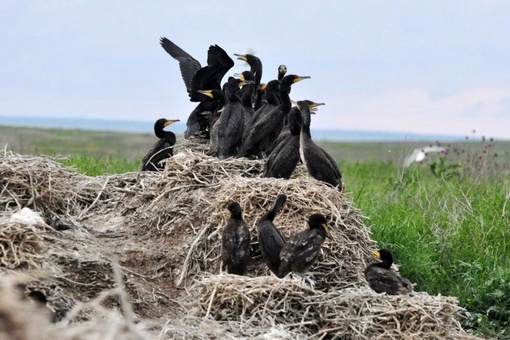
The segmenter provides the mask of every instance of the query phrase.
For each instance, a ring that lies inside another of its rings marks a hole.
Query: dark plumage
[[[222,48],[217,45],[211,45],[208,50],[207,66],[203,67],[197,60],[171,41],[164,37],[161,37],[160,42],[165,51],[178,61],[183,79],[191,101],[201,101],[206,98],[197,91],[202,90],[211,90],[216,89],[221,90],[221,80],[230,69],[234,66],[234,62]]]
[[[280,265],[277,276],[281,278],[291,272],[301,274],[305,273],[317,260],[321,247],[327,235],[327,222],[326,217],[320,214],[312,214],[309,218],[308,222],[309,228],[296,234],[285,244],[280,253]]]
[[[374,255],[382,261],[371,264],[365,269],[365,277],[367,280],[370,287],[378,293],[386,293],[392,295],[413,295],[413,286],[409,280],[400,276],[397,272],[391,270],[390,268],[393,262],[393,256],[388,250],[382,249],[378,251],[374,251]]]
[[[263,98],[265,97],[266,87],[267,84],[263,83],[262,83],[258,85],[255,92],[255,101],[253,107],[256,112],[265,102],[268,102]]]
[[[231,213],[231,216],[223,232],[222,239],[222,270],[226,271],[231,274],[243,275],[246,273],[247,267],[250,261],[250,232],[248,227],[242,216],[242,210],[240,206],[237,202],[233,202],[228,205],[228,209]]]
[[[280,265],[280,252],[285,243],[285,240],[283,236],[274,224],[273,221],[278,212],[285,202],[287,197],[283,194],[278,195],[272,208],[261,217],[258,222],[258,244],[263,258],[271,271],[276,275],[278,274],[278,269]]]
[[[233,54],[239,58],[236,59],[242,60],[246,62],[250,65],[250,71],[253,73],[254,77],[254,88],[256,89],[260,83],[262,76],[263,69],[261,60],[257,57],[251,54],[247,54],[243,55],[239,54]],[[253,100],[254,102],[254,98],[253,96]]]
[[[252,98],[254,95],[255,86],[254,83],[254,74],[250,71],[245,71],[240,74],[236,74],[233,76],[237,76],[244,81],[248,83],[240,89],[238,94],[241,99],[242,104],[244,109],[244,124],[243,131],[245,130],[246,126],[251,119],[254,114],[254,109],[252,105]]]
[[[342,176],[337,163],[327,152],[320,147],[311,139],[310,126],[311,121],[309,104],[305,101],[298,101],[297,105],[302,114],[302,124],[300,136],[300,157],[310,175],[316,179],[324,182],[332,186],[337,187],[342,191]]]
[[[236,92],[240,86],[244,86],[247,82],[232,77],[231,76],[225,86],[225,90],[224,90],[227,101],[219,118],[211,130],[213,130],[212,134],[217,135],[217,145],[212,145],[209,154],[216,155],[221,159],[225,159],[229,157],[233,156],[237,153],[237,149],[240,144],[244,128],[244,109],[240,99]]]
[[[164,165],[161,161],[173,156],[173,147],[176,142],[176,137],[173,132],[164,130],[165,127],[180,120],[170,120],[163,118],[156,120],[154,127],[155,134],[159,139],[144,157],[141,166],[141,171],[156,171],[164,169]]]
[[[225,104],[225,96],[223,92],[215,89],[216,90],[199,90],[199,92],[205,95],[210,99],[207,101],[209,104],[208,118],[206,131],[209,136],[211,145],[212,144],[217,142],[213,142],[213,139],[217,140],[217,136],[212,137],[212,127],[216,122],[219,119],[220,113]]]
[[[279,134],[283,126],[283,122],[285,117],[289,112],[292,106],[288,92],[291,85],[304,79],[311,78],[307,76],[287,75],[281,81],[279,91],[281,102],[277,107],[263,115],[261,115],[253,123],[242,148],[239,154],[242,157],[252,157],[256,156],[261,152],[265,153],[270,147]]]

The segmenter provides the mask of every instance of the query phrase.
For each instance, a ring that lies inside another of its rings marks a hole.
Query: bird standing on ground
[[[311,117],[309,104],[305,101],[298,101],[297,106],[301,112],[302,116],[302,123],[300,135],[300,154],[301,160],[305,166],[309,174],[316,179],[324,182],[334,187],[338,187],[342,191],[342,176],[337,163],[328,153],[312,141],[310,129]]]
[[[317,260],[321,247],[327,236],[327,220],[325,216],[320,214],[312,214],[309,218],[308,222],[309,228],[296,234],[285,244],[280,253],[280,265],[277,276],[281,278],[291,272],[291,271],[298,274],[304,274]]]
[[[280,263],[280,252],[285,243],[285,239],[273,222],[278,212],[285,202],[287,198],[287,196],[283,194],[279,194],[276,199],[273,207],[260,218],[258,222],[258,242],[260,251],[265,262],[273,273],[277,276]]]
[[[176,142],[176,136],[173,132],[164,130],[165,127],[175,122],[179,122],[179,119],[172,120],[161,118],[156,121],[154,125],[154,130],[155,134],[159,139],[144,157],[141,166],[141,171],[156,171],[164,169],[164,164],[160,162],[173,156],[173,147]]]
[[[364,273],[370,287],[378,293],[386,293],[392,295],[413,295],[413,286],[409,280],[400,276],[397,272],[391,270],[390,268],[393,262],[393,257],[390,251],[383,249],[376,251],[373,254],[382,261],[371,264],[366,268]]]
[[[222,270],[226,271],[230,274],[244,275],[246,273],[247,267],[250,261],[250,232],[247,224],[243,219],[241,206],[236,202],[231,202],[228,206],[231,215],[223,232],[222,239]]]

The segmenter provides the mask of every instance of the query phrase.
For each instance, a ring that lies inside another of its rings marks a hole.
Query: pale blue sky
[[[316,128],[470,135],[473,128],[482,136],[510,139],[510,1],[273,1],[96,1],[0,1],[0,116],[52,116],[144,120],[152,121],[160,117],[177,118],[184,122],[196,104],[189,101],[177,63],[159,46],[159,38],[165,35],[205,65],[208,45],[219,44],[237,61],[230,74],[247,69],[247,65],[235,59],[234,53],[254,52],[264,62],[263,82],[276,78],[278,64],[286,64],[290,73],[312,77],[293,86],[291,97],[295,100],[308,99],[326,103],[313,118],[311,126]]]

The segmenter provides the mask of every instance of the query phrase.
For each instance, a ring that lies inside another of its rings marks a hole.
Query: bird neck
[[[168,140],[175,139],[175,135],[173,132],[169,131],[161,130],[157,130],[156,132],[156,136],[161,139],[166,139]]]
[[[301,130],[302,133],[311,138],[310,125],[311,121],[310,117],[310,113],[309,112],[302,115]]]

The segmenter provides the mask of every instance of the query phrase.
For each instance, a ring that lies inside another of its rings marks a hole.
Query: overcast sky
[[[254,53],[262,60],[264,69],[262,82],[276,78],[278,64],[285,64],[290,73],[312,77],[293,86],[291,97],[295,100],[308,99],[326,103],[311,120],[314,128],[470,135],[473,129],[484,136],[510,139],[510,1],[419,1],[253,1],[76,1],[0,1],[0,116],[51,116],[139,120],[152,121],[162,117],[186,120],[196,104],[189,101],[177,62],[160,47],[159,40],[164,35],[205,65],[208,45],[219,44],[237,62],[230,74],[248,69],[248,65],[234,58],[234,53]]]

